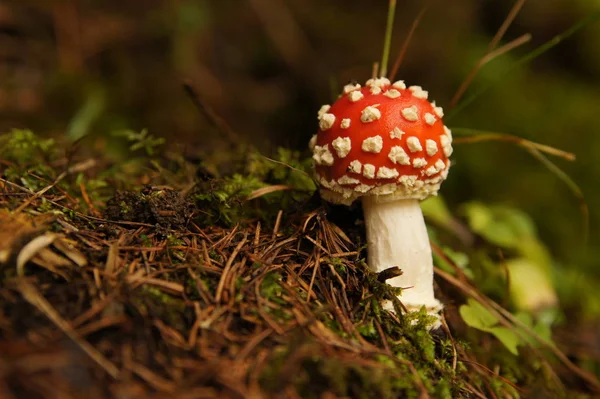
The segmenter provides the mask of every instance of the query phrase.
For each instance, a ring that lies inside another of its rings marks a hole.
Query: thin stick
[[[506,18],[494,37],[491,41],[489,45],[488,50],[490,52],[494,50],[516,17],[527,0],[518,0],[514,5]]]
[[[574,161],[576,158],[575,154],[558,149],[553,147],[528,140],[517,136],[501,133],[482,131],[476,129],[462,128],[452,128],[453,133],[463,135],[468,135],[468,137],[455,137],[453,141],[454,144],[469,144],[488,141],[498,141],[511,142],[526,148],[533,148],[539,151],[571,161]]]
[[[263,196],[271,193],[276,192],[287,190],[292,190],[295,188],[294,187],[287,185],[273,185],[271,186],[263,187],[253,191],[254,192],[250,193],[246,199],[246,201],[249,201]]]
[[[588,242],[589,238],[590,223],[589,208],[584,195],[580,188],[567,174],[542,154],[538,148],[530,147],[526,149],[558,178],[564,182],[579,202],[580,211],[582,216],[582,222],[583,226],[582,239],[583,247],[585,248]]]
[[[396,4],[396,0],[389,0],[389,5],[388,9],[386,29],[385,34],[384,43],[380,68],[380,77],[385,77],[387,73],[387,67],[389,59],[390,50],[393,30],[395,14]]]
[[[486,63],[509,50],[504,51],[497,53],[494,50],[503,37],[507,30],[514,20],[522,7],[527,0],[518,0],[516,2],[495,35],[490,42],[488,48],[487,53],[478,61],[462,83],[453,98],[449,106],[453,108],[460,99],[479,71]],[[490,57],[492,53],[496,53],[494,56]]]
[[[414,34],[422,19],[428,9],[429,5],[429,1],[427,1],[413,22],[406,38],[403,44],[400,52],[395,62],[392,70],[389,76],[390,80],[394,80],[396,76],[407,51]]]
[[[318,268],[320,267],[321,255],[320,246],[316,246],[315,249],[315,261],[311,278],[308,289],[307,294],[306,302],[309,303],[311,299],[311,295],[313,295],[313,288]],[[318,238],[320,244],[320,237],[319,239]]]
[[[241,137],[208,105],[202,98],[200,94],[191,81],[187,81],[183,82],[183,87],[185,92],[199,111],[220,131],[227,137],[231,145],[240,144]]]
[[[283,210],[279,210],[277,214],[276,220],[275,223],[272,234],[272,238],[274,241],[277,237],[283,214]]]
[[[378,75],[379,68],[379,64],[378,62],[374,62],[372,66],[372,69],[371,78],[374,79],[378,77],[377,75]]]
[[[273,159],[261,154],[259,154],[259,156],[268,161],[272,162],[276,164],[281,165],[299,173],[300,173],[307,177],[312,178],[312,176],[308,173],[302,170],[292,166],[280,161]]]
[[[510,42],[496,50],[488,53],[476,63],[476,64],[463,81],[451,101],[449,107],[451,108],[455,106],[472,82],[475,77],[484,65],[503,54],[507,53],[513,49],[518,47],[531,40],[531,34],[525,34]]]
[[[230,270],[234,260],[246,242],[248,233],[246,232],[242,239],[237,245],[227,261],[227,262],[223,269],[221,277],[219,281],[215,295],[215,302],[220,304],[223,291],[226,278]]]

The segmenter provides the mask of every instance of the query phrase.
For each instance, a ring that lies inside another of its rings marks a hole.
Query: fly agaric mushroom
[[[448,159],[452,152],[450,131],[442,122],[443,110],[427,100],[428,93],[418,86],[407,87],[402,80],[392,84],[386,77],[367,80],[366,87],[356,84],[346,85],[340,98],[332,105],[323,105],[318,114],[320,131],[310,141],[315,172],[320,185],[322,197],[332,203],[348,205],[361,197],[364,214],[368,247],[368,264],[373,271],[379,272],[394,266],[401,267],[403,275],[387,280],[393,286],[406,288],[401,295],[402,302],[410,310],[417,310],[424,306],[430,314],[438,316],[443,306],[434,296],[432,253],[419,201],[437,193],[441,183],[447,176],[450,163]]]

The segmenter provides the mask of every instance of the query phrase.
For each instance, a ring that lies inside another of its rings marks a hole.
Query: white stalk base
[[[433,282],[433,264],[430,244],[422,212],[417,199],[406,199],[380,203],[375,196],[365,196],[362,200],[366,229],[368,248],[368,263],[370,268],[377,273],[394,266],[398,266],[403,271],[403,275],[387,280],[387,283],[395,287],[405,288],[399,298],[409,311],[416,311],[425,306],[429,314],[438,317],[438,321],[431,328],[439,327],[439,314],[442,308],[441,303],[434,297]],[[391,304],[383,307],[389,308]]]

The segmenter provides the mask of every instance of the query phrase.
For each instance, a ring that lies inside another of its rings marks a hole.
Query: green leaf
[[[518,351],[517,347],[522,342],[516,332],[504,327],[494,327],[484,330],[495,336],[498,340],[502,342],[507,349],[514,355],[518,355]]]
[[[479,329],[484,331],[497,324],[498,324],[499,320],[481,304],[476,300],[469,298],[466,305],[460,305],[459,312],[465,323],[471,327]]]
[[[553,344],[552,338],[551,325],[539,320],[535,324],[532,316],[528,313],[524,312],[520,312],[514,315],[519,321],[531,329],[540,337],[547,342]],[[525,339],[529,345],[535,347],[539,347],[539,342],[529,335],[528,334],[524,334]]]
[[[459,312],[465,323],[469,326],[494,335],[513,355],[518,355],[517,346],[522,342],[516,332],[504,327],[498,326],[499,321],[497,317],[487,310],[482,304],[475,300],[470,298],[466,305],[462,305],[459,309]]]
[[[464,205],[463,209],[472,230],[482,236],[491,243],[502,247],[515,249],[520,247],[523,240],[529,240],[536,237],[535,227],[530,217],[523,212],[517,209],[501,205],[490,206],[477,202],[471,202]]]
[[[526,310],[534,312],[545,309],[556,307],[558,301],[548,268],[543,265],[526,258],[517,258],[504,261],[504,263],[510,275],[510,295],[517,308],[521,310]]]

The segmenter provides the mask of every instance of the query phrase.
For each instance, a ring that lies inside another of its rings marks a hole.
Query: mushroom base
[[[391,267],[397,266],[403,271],[403,275],[387,280],[387,283],[395,287],[405,288],[399,298],[410,311],[416,311],[425,306],[429,314],[438,316],[443,306],[434,296],[433,281],[433,264],[430,244],[422,212],[417,199],[403,199],[390,202],[381,202],[371,196],[367,196],[362,199],[368,247],[368,264],[373,271],[378,273]]]

